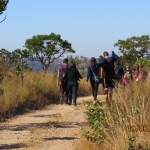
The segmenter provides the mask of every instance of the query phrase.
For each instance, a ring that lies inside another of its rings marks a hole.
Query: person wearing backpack
[[[67,81],[64,80],[63,82],[61,81],[64,76],[66,73],[69,67],[68,63],[68,59],[66,57],[64,60],[63,58],[63,63],[59,66],[58,70],[57,81],[57,85],[60,86],[60,103],[63,104],[63,103],[68,104],[68,92],[67,85]]]
[[[103,60],[105,60],[101,68],[101,72],[100,74],[103,79],[104,77],[104,85],[106,97],[106,102],[108,102],[108,99],[112,100],[113,88],[115,88],[115,84],[114,80],[116,79],[114,63],[117,62],[119,62],[120,59],[119,56],[117,56],[114,52],[113,50],[112,53],[108,54],[108,52],[104,52],[103,54],[105,59]]]
[[[86,80],[86,84],[88,84],[88,80],[90,80],[90,84],[92,88],[92,93],[94,100],[94,104],[97,98],[98,89],[100,82],[96,82],[95,80],[95,76],[100,77],[99,74],[99,70],[103,63],[104,58],[100,55],[99,57],[103,60],[102,61],[101,63],[97,63],[96,59],[93,57],[91,57],[90,61],[90,65],[88,66]],[[100,78],[101,80],[103,79],[101,78]]]
[[[66,73],[64,77],[62,78],[61,82],[67,81],[68,93],[68,102],[69,100],[68,104],[71,105],[72,103],[72,98],[73,100],[73,105],[76,106],[77,106],[77,96],[78,86],[78,82],[81,78],[82,80],[82,77],[79,72],[77,68],[76,67],[75,63],[71,62],[69,65],[69,68]]]

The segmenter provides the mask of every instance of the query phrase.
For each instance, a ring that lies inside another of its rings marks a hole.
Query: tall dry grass
[[[6,72],[8,73],[4,75],[4,79],[2,84],[0,85],[3,90],[4,90],[4,94],[0,97],[0,114],[5,117],[6,116],[8,117],[14,114],[22,112],[25,110],[30,109],[39,109],[48,104],[55,103],[56,105],[59,101],[59,86],[57,86],[56,75],[49,73],[38,72],[38,73],[33,72],[29,74],[24,78],[23,84],[22,86],[21,78],[18,77],[13,74]],[[83,79],[79,81],[78,97],[79,96],[91,95],[91,86],[89,85],[85,85],[85,79]]]
[[[51,74],[47,73],[48,74],[42,73],[30,73],[29,75],[24,78],[23,84],[22,86],[21,78],[18,77],[12,74],[11,75],[7,75],[5,76],[2,84],[1,85],[2,89],[4,90],[4,94],[1,96],[0,97],[0,112],[2,113],[6,112],[11,109],[14,110],[22,106],[22,110],[23,108],[24,107],[31,107],[30,103],[31,105],[32,103],[32,107],[39,108],[45,105],[44,103],[51,103],[51,98],[54,102],[57,99],[58,95],[58,91],[59,89],[57,85],[56,86],[56,81]]]
[[[105,106],[104,110],[105,114],[105,123],[100,121],[99,126],[103,131],[102,137],[101,137],[104,141],[99,145],[96,146],[100,148],[98,149],[117,150],[140,150],[140,148],[143,150],[148,150],[148,148],[150,148],[150,115],[150,98],[149,83],[146,81],[140,81],[142,82],[129,84],[126,87],[120,86],[114,91],[114,96],[112,101],[106,105]]]
[[[148,146],[150,149],[150,115],[149,117],[150,111],[150,98],[149,83],[146,81],[141,81],[138,83],[134,82],[126,86],[125,88],[123,87],[118,88],[116,92],[114,94],[114,101],[113,101],[111,106],[107,108],[107,118],[109,118],[109,128],[113,131],[106,130],[107,135],[107,141],[113,149],[125,149],[130,141],[129,139],[131,138],[135,138],[132,145],[135,146],[135,149],[138,149],[138,144],[142,145],[144,148]],[[143,128],[146,127],[146,129]]]

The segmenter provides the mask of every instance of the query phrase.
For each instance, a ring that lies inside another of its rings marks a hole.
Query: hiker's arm
[[[101,63],[103,64],[105,59],[104,58],[102,55],[99,55],[99,56],[102,61]]]
[[[87,71],[86,80],[86,84],[88,84],[88,82],[90,75],[90,67],[88,67]]]

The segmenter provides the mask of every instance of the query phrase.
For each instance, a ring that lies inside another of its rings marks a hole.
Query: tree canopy
[[[135,61],[140,59],[141,58],[147,57],[149,56],[150,40],[149,35],[145,35],[138,37],[134,36],[130,38],[128,38],[125,40],[118,40],[118,42],[114,44],[115,47],[119,47],[119,51],[121,52],[122,56],[123,59],[128,61],[129,62],[135,62]]]
[[[37,61],[41,62],[44,71],[47,71],[51,63],[55,61],[54,60],[59,58],[63,56],[64,54],[69,53],[75,53],[75,52],[72,48],[71,43],[70,43],[66,40],[61,39],[61,36],[58,34],[51,33],[50,35],[40,35],[34,36],[30,39],[27,39],[25,43],[25,47],[27,51],[28,55],[28,58],[32,61]]]
[[[3,14],[4,11],[6,10],[8,2],[10,1],[8,0],[0,0],[0,15]],[[4,21],[6,19],[6,15],[5,18],[1,21],[0,22],[0,23]]]

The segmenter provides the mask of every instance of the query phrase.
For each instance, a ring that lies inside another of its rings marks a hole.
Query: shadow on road
[[[73,137],[52,137],[50,138],[43,138],[46,140],[74,140],[79,138]]]
[[[25,144],[20,144],[16,143],[18,144],[9,144],[11,145],[7,144],[0,145],[0,149],[2,150],[13,149],[25,148],[26,147]]]
[[[40,123],[33,123],[25,124],[10,126],[10,125],[6,127],[7,126],[3,127],[1,125],[0,130],[4,130],[17,131],[30,130],[36,128],[53,128],[51,127],[60,128],[77,128],[79,126],[83,126],[87,123],[85,122],[80,123],[76,122],[57,122],[53,121],[55,122]]]

